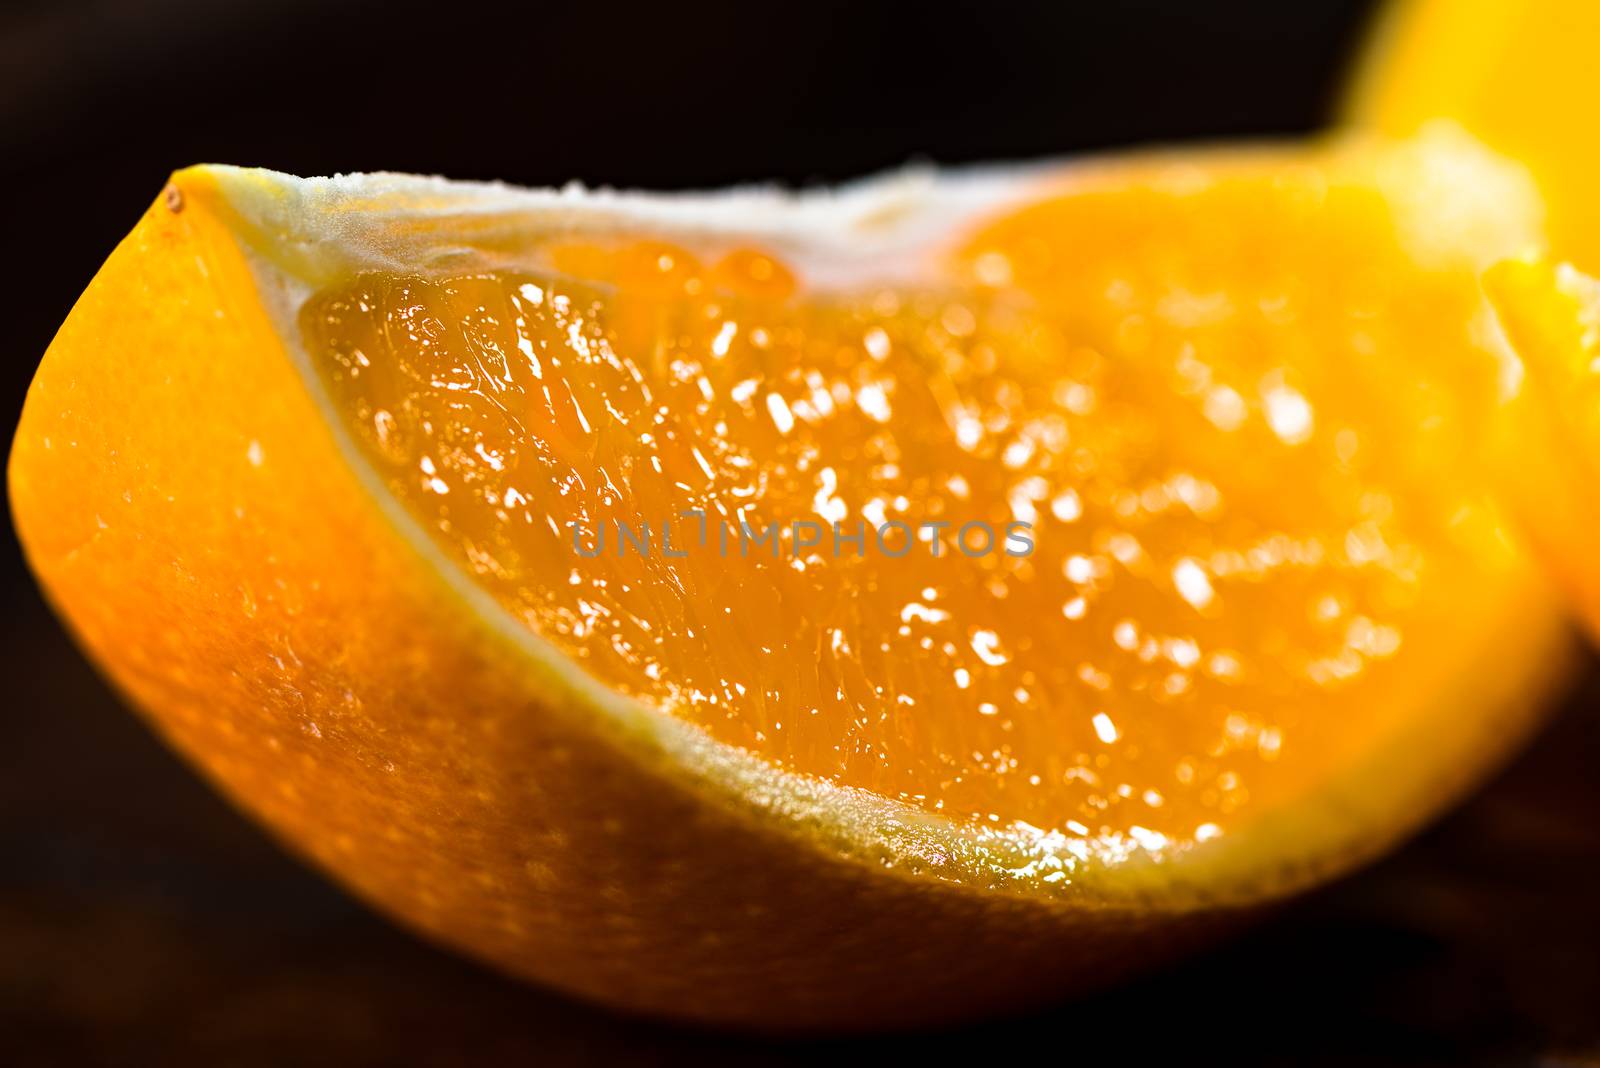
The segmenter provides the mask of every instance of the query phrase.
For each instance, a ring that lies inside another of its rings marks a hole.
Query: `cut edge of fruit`
[[[685,244],[736,234],[765,242],[773,252],[805,269],[809,280],[820,286],[848,285],[865,275],[873,279],[929,261],[960,226],[1022,196],[1052,168],[1048,163],[944,171],[914,166],[833,188],[795,192],[768,186],[737,187],[724,193],[663,193],[591,189],[575,184],[559,189],[525,189],[504,184],[381,172],[306,179],[271,170],[203,164],[175,174],[174,183],[203,185],[217,191],[211,202],[244,238],[251,252],[294,280],[315,287],[367,270],[446,272],[522,264],[529,244],[572,236],[595,238],[648,231],[681,237]]]
[[[1435,728],[1460,707],[1493,707],[1505,714],[1481,717],[1486,731],[1526,735],[1543,700],[1564,676],[1550,665],[1571,644],[1540,596],[1529,593],[1487,639],[1539,650],[1518,662],[1539,664],[1537,673],[1501,672],[1489,689],[1447,678],[1399,738],[1292,810],[1262,815],[1246,829],[1172,854],[1132,851],[1088,856],[1059,834],[981,825],[924,811],[874,793],[786,772],[607,687],[514,618],[446,554],[383,483],[340,419],[293,327],[293,309],[306,291],[354,266],[398,261],[444,268],[509,258],[531,234],[594,233],[586,227],[660,226],[669,233],[772,241],[803,265],[866,234],[881,249],[928,252],[961,232],[961,220],[972,220],[1064,173],[1045,164],[1010,171],[998,168],[955,175],[947,194],[931,174],[868,180],[832,196],[749,191],[728,198],[515,190],[510,187],[385,175],[313,180],[233,167],[195,166],[173,176],[179,208],[210,210],[238,239],[286,351],[354,475],[390,525],[482,632],[512,649],[565,690],[572,706],[601,712],[593,726],[643,769],[703,798],[715,798],[804,848],[823,847],[900,877],[921,877],[1081,907],[1134,907],[1172,911],[1251,904],[1286,895],[1379,852],[1412,830],[1479,775],[1495,747],[1479,734],[1458,735],[1452,759],[1436,758],[1437,777],[1414,781],[1407,797],[1363,788],[1390,780],[1422,741],[1439,754]],[[1386,189],[1403,190],[1407,209],[1437,216],[1440,192],[1461,193],[1460,172],[1439,174],[1427,149],[1416,157],[1405,151],[1379,162],[1397,171],[1374,176]],[[1072,171],[1133,169],[1125,159],[1071,164]],[[446,240],[463,221],[473,222],[474,244]],[[1275,149],[1220,150],[1237,157],[1272,159]],[[1182,180],[1183,159],[1174,157],[1170,180]],[[1069,878],[1050,883],[1041,876],[1064,869]],[[1419,164],[1430,180],[1410,183]],[[339,213],[344,221],[318,229]]]

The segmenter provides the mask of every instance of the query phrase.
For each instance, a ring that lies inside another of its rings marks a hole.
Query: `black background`
[[[15,418],[37,359],[95,269],[178,165],[204,161],[264,165],[299,173],[391,169],[549,185],[567,181],[674,188],[777,179],[796,184],[839,179],[921,158],[945,162],[1035,157],[1150,141],[1305,133],[1327,121],[1340,76],[1370,16],[1368,3],[1322,0],[917,5],[708,3],[383,3],[372,0],[139,0],[78,3],[0,0],[1,347],[7,419]],[[24,571],[6,523],[0,734],[0,1059],[12,1063],[495,1063],[522,1059],[795,1060],[843,1052],[835,1046],[776,1046],[688,1033],[615,1017],[497,977],[399,934],[288,857],[216,798],[127,713],[72,648]],[[1162,976],[1042,1015],[949,1034],[869,1042],[869,1053],[1067,1059],[1124,1055],[1166,1063],[1226,1057],[1231,1063],[1600,1063],[1600,783],[1599,685],[1585,683],[1547,734],[1499,781],[1395,858],[1287,908],[1240,941]]]

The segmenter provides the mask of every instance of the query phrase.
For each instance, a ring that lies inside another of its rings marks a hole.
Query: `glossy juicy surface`
[[[1483,497],[1472,456],[1508,368],[1490,346],[1470,255],[1417,245],[1407,217],[1367,176],[1311,166],[1286,172],[1243,164],[1175,167],[1056,189],[975,231],[921,285],[832,291],[761,247],[638,240],[563,242],[531,253],[527,270],[438,277],[368,272],[315,296],[300,313],[304,341],[352,432],[393,493],[507,610],[603,681],[780,766],[985,824],[1034,828],[1101,855],[1174,849],[1219,836],[1320,785],[1353,757],[1398,730],[1489,627],[1497,602],[1528,577]]]

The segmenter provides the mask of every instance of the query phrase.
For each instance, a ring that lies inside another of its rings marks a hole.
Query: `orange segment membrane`
[[[959,817],[1150,847],[1210,838],[1322,783],[1342,764],[1397,729],[1486,630],[1498,597],[1525,577],[1470,475],[1483,416],[1494,400],[1495,361],[1477,345],[1481,304],[1469,265],[1418,266],[1379,193],[1359,186],[1249,173],[1178,187],[1066,190],[993,222],[917,286],[828,291],[760,247],[600,241],[529,250],[529,269],[439,278],[371,272],[313,297],[300,316],[305,343],[347,425],[389,488],[504,609],[605,683],[782,767]]]

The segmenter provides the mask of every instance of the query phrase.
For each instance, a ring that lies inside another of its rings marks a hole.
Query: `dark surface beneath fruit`
[[[615,1061],[654,1063],[785,1063],[844,1052],[845,1043],[767,1043],[698,1034],[618,1017],[500,977],[399,932],[283,853],[193,776],[89,672],[38,604],[7,621],[2,672],[10,694],[0,754],[0,1031],[7,1064],[425,1064]],[[1241,938],[1170,971],[1102,995],[1015,1019],[946,1032],[854,1042],[874,1054],[1006,1056],[1033,1048],[1171,1064],[1224,1056],[1230,1063],[1581,1064],[1600,1062],[1600,719],[1600,673],[1591,672],[1551,727],[1498,781],[1410,846],[1372,869],[1289,906]]]

